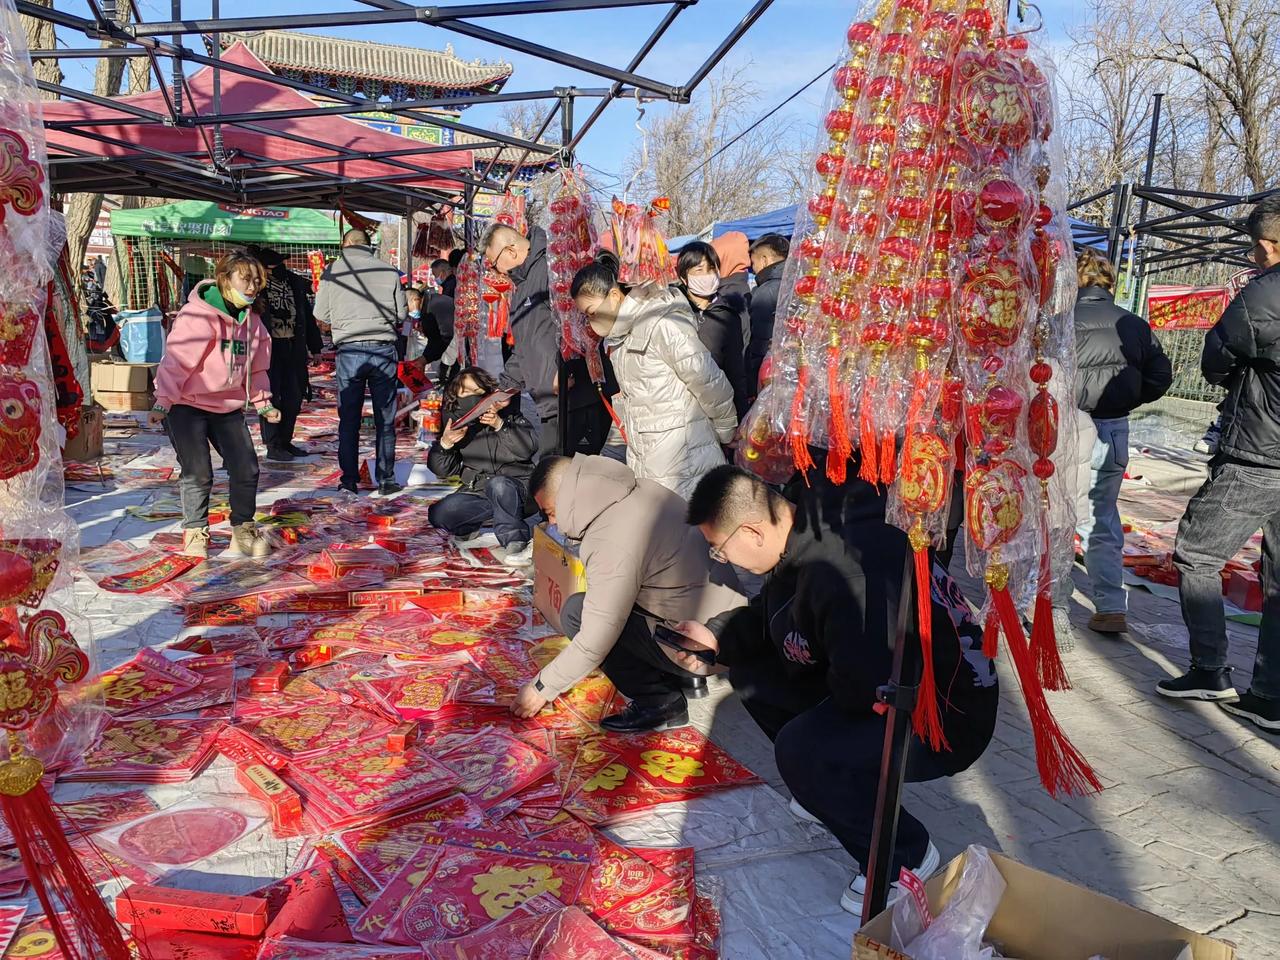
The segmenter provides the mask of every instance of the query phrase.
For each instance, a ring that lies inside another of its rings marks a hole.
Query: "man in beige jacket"
[[[637,479],[631,469],[607,457],[550,457],[541,461],[530,480],[530,493],[544,514],[565,536],[580,543],[580,556],[586,571],[587,591],[566,599],[561,616],[571,644],[522,689],[512,709],[517,716],[531,717],[599,666],[631,703],[625,710],[602,721],[603,728],[617,732],[670,729],[689,723],[684,689],[701,679],[675,664],[653,637],[656,622],[704,621],[746,603],[730,567],[713,563],[699,531],[685,524],[686,501],[654,480]]]

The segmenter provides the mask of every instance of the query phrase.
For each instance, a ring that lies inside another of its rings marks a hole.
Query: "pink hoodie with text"
[[[206,281],[197,286],[177,315],[165,342],[165,352],[155,375],[155,405],[166,410],[180,404],[215,413],[231,413],[249,404],[260,411],[269,406],[271,401],[268,373],[271,351],[271,338],[254,312],[241,324],[203,300],[203,293],[214,281]],[[246,369],[250,382],[246,390]]]

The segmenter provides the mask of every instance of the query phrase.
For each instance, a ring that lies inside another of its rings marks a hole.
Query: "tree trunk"
[[[55,27],[52,23],[23,14],[22,19],[26,34],[28,49],[54,49],[56,45]],[[65,79],[57,59],[43,59],[32,62],[36,80],[61,85]],[[40,95],[43,100],[58,100],[58,94],[41,90]],[[52,0],[33,0],[33,5],[49,8],[53,6]]]

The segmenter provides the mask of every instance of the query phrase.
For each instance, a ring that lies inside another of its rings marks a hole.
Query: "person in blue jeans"
[[[1205,338],[1200,367],[1207,382],[1228,388],[1221,415],[1221,434],[1207,479],[1188,505],[1175,540],[1174,563],[1180,574],[1180,602],[1189,637],[1191,664],[1184,676],[1159,681],[1156,692],[1166,697],[1218,701],[1224,710],[1271,732],[1280,732],[1280,427],[1280,237],[1280,195],[1273,195],[1256,204],[1245,224],[1253,243],[1250,254],[1261,272],[1240,291]],[[1262,529],[1262,616],[1251,684],[1244,694],[1238,695],[1231,677],[1220,571],[1258,529]]]
[[[1078,255],[1077,268],[1079,289],[1074,316],[1078,373],[1076,406],[1090,415],[1098,433],[1090,465],[1089,511],[1077,520],[1096,609],[1088,628],[1103,634],[1120,634],[1127,630],[1123,567],[1124,534],[1117,501],[1129,459],[1129,416],[1136,407],[1162,398],[1172,383],[1172,365],[1145,320],[1115,304],[1116,272],[1111,262],[1100,252],[1087,247]]]
[[[377,257],[364,230],[354,229],[346,232],[339,257],[325,269],[318,289],[313,312],[319,326],[330,331],[337,350],[336,375],[338,388],[340,488],[355,494],[358,480],[360,427],[365,393],[371,395],[376,436],[376,481],[379,496],[392,496],[402,489],[395,481],[395,443],[394,424],[398,387],[397,366],[400,355],[397,345],[402,325],[408,315],[406,298],[397,269]]]
[[[538,448],[537,436],[531,423],[519,412],[518,402],[510,403],[506,409],[491,408],[467,426],[455,427],[454,422],[472,411],[485,396],[499,389],[497,381],[482,368],[472,367],[461,370],[446,386],[442,403],[443,431],[428,453],[428,467],[440,478],[460,476],[463,488],[430,506],[427,517],[434,526],[446,530],[464,543],[476,536],[484,525],[492,523],[506,566],[522,566],[531,562],[531,529],[524,517],[528,486]]]

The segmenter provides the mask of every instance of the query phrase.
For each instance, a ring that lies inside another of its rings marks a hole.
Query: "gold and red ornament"
[[[646,283],[669,284],[675,281],[675,264],[657,220],[671,206],[667,197],[656,198],[645,207],[632,203],[627,203],[615,197],[612,202],[611,232],[615,251],[620,261],[619,280],[626,284],[636,285]]]
[[[591,264],[598,248],[596,213],[590,190],[581,170],[564,168],[560,172],[560,184],[548,207],[550,218],[548,225],[548,264],[552,305],[560,322],[560,343],[562,355],[566,360],[578,355],[584,358],[593,383],[602,384],[604,380],[603,362],[599,350],[599,340],[591,330],[584,315],[577,308],[571,294],[573,278],[580,269]]]
[[[313,292],[318,290],[326,265],[324,254],[318,250],[314,250],[307,253],[307,261]]]
[[[515,286],[508,276],[500,273],[491,263],[486,262],[480,297],[487,307],[487,335],[492,339],[504,338],[508,345],[514,344],[514,336],[510,322],[510,298]]]
[[[482,294],[481,265],[478,256],[463,257],[456,269],[455,304],[455,336],[459,338],[458,362],[464,366],[472,365],[478,362],[478,339],[481,333]]]

